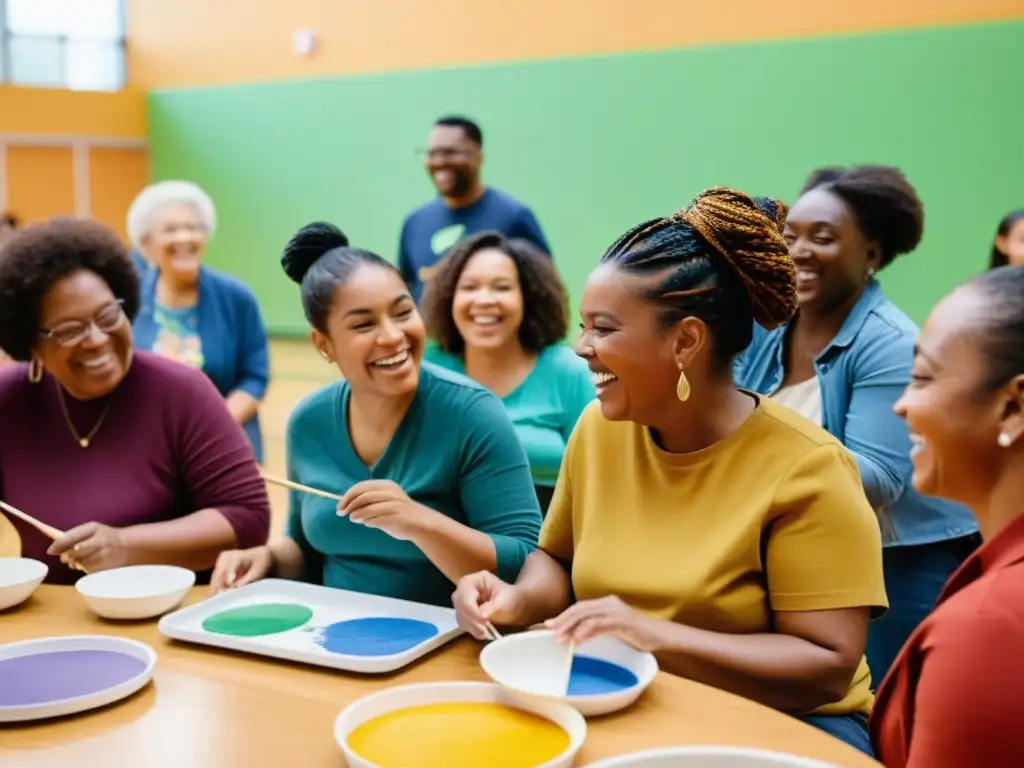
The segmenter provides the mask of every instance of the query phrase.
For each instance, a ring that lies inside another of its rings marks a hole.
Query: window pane
[[[122,0],[6,0],[8,27],[12,33],[58,35],[112,40],[122,37]]]
[[[62,43],[58,38],[14,36],[9,38],[10,79],[13,84],[42,87],[65,87]]]
[[[72,41],[68,43],[67,56],[67,87],[73,90],[115,91],[123,87],[123,68],[124,60],[123,49],[119,43],[84,41]]]

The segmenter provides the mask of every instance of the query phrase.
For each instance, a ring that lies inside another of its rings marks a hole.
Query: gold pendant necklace
[[[62,387],[59,383],[57,386],[59,400],[64,418],[69,429],[81,448],[86,449],[90,446],[91,442],[104,422],[110,408],[109,400],[99,419],[89,434],[84,437],[81,436],[75,427],[69,415],[64,396]]]

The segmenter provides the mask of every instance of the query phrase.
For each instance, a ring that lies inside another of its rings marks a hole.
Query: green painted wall
[[[637,221],[676,210],[703,188],[721,183],[791,201],[808,171],[818,165],[869,162],[899,164],[918,187],[928,209],[923,247],[882,273],[889,294],[919,322],[940,295],[983,267],[996,222],[1007,209],[1023,204],[1024,21],[865,36],[710,48],[379,76],[157,92],[148,101],[155,178],[190,178],[207,188],[218,205],[222,226],[210,248],[210,264],[242,276],[255,288],[272,331],[287,334],[306,331],[295,286],[283,276],[278,261],[282,245],[299,226],[321,217],[339,224],[355,243],[394,259],[400,222],[407,211],[433,194],[415,155],[436,115],[454,111],[473,115],[485,126],[487,181],[527,201],[538,213],[575,302],[587,273],[610,241]]]

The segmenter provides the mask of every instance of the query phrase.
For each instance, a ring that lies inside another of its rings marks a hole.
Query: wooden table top
[[[417,682],[459,680],[488,681],[478,663],[479,644],[464,636],[393,675],[362,676],[171,641],[158,633],[156,621],[110,623],[92,614],[74,588],[44,585],[26,603],[0,614],[0,643],[53,636],[103,634],[127,637],[151,644],[159,656],[153,682],[132,698],[103,709],[41,723],[0,725],[0,765],[22,768],[256,768],[299,765],[308,768],[345,764],[333,737],[333,723],[339,711],[359,697],[388,686]],[[878,764],[841,742],[790,717],[723,691],[661,673],[635,705],[621,712],[588,721],[588,737],[575,765],[584,766],[601,758],[637,750],[681,744],[741,745],[782,751],[830,762],[843,768],[878,768]],[[186,605],[203,599],[206,588],[195,588],[186,600]]]

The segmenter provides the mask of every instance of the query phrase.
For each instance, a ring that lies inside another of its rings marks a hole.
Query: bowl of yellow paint
[[[589,764],[586,768],[837,768],[831,764],[779,752],[756,749],[721,746],[695,746],[661,748],[620,755]]]
[[[507,635],[486,645],[480,653],[480,665],[492,680],[514,693],[570,704],[586,717],[603,715],[626,708],[636,701],[657,675],[659,665],[652,654],[640,651],[613,637],[603,636],[590,639],[575,647],[570,663],[569,646],[555,641],[555,633],[549,629]]]
[[[480,768],[570,768],[586,737],[586,722],[579,712],[564,703],[540,700],[520,701],[500,686],[490,683],[448,682],[413,684],[388,688],[355,701],[340,713],[335,722],[335,738],[350,768]]]

